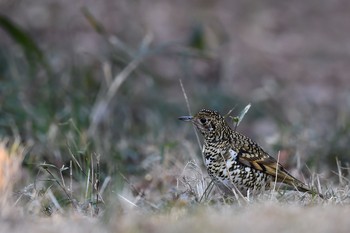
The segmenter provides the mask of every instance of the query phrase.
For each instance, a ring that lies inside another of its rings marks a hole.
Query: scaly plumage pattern
[[[180,120],[193,122],[204,138],[203,154],[205,158],[205,165],[210,176],[223,191],[228,194],[232,194],[233,189],[238,190],[245,195],[249,189],[253,194],[266,188],[270,188],[272,182],[276,181],[280,183],[284,183],[294,187],[298,190],[304,192],[312,192],[305,184],[294,177],[290,174],[272,157],[267,153],[256,143],[249,138],[232,130],[223,117],[218,112],[210,110],[204,109],[193,116],[185,116],[179,117]]]

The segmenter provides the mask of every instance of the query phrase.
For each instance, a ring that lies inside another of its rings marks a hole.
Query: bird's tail
[[[324,195],[323,195],[316,190],[314,189],[310,189],[307,185],[290,174],[284,169],[281,166],[281,168],[277,174],[277,182],[280,182],[285,183],[293,187],[297,190],[301,192],[305,192],[313,195],[317,195],[323,199],[324,199]]]
[[[307,185],[300,181],[296,179],[295,180],[291,185],[292,185],[299,191],[308,193],[314,195],[318,195],[320,198],[325,199],[324,195],[320,193],[316,190],[308,187]]]

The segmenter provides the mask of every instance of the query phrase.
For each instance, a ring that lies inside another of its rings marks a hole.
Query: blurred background
[[[22,186],[29,184],[38,177],[38,170],[44,162],[58,168],[74,166],[73,177],[77,183],[85,179],[89,169],[99,161],[101,181],[108,177],[112,178],[110,190],[118,190],[128,182],[136,193],[140,191],[165,194],[178,185],[178,179],[188,161],[195,161],[202,166],[200,150],[191,125],[178,121],[176,117],[189,114],[179,80],[181,79],[193,114],[202,108],[216,109],[224,114],[233,109],[232,115],[236,117],[249,102],[252,106],[237,130],[253,139],[275,158],[280,154],[280,161],[295,175],[301,177],[300,169],[307,180],[314,173],[320,174],[321,182],[337,182],[338,168],[342,168],[345,175],[348,171],[350,140],[350,2],[346,0],[279,1],[275,0],[166,1],[94,0],[47,0],[0,0],[0,132],[1,138],[11,141],[19,140],[26,148],[23,163]],[[61,173],[68,178],[68,170]],[[39,176],[50,176],[42,171]]]

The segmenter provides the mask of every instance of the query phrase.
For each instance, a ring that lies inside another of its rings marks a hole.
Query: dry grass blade
[[[153,38],[151,34],[146,34],[141,43],[140,48],[137,55],[131,56],[135,58],[120,72],[120,73],[116,75],[112,82],[110,84],[107,92],[101,89],[97,99],[93,107],[91,112],[90,117],[91,122],[88,131],[88,135],[93,136],[97,127],[103,119],[106,114],[109,105],[114,96],[116,95],[120,87],[131,74],[141,63],[146,56],[150,53],[149,48]]]
[[[235,122],[234,130],[235,132],[240,123],[243,119],[246,114],[249,110],[251,106],[250,102],[240,113],[239,116],[235,117],[233,117],[233,121]]]
[[[199,200],[199,202],[200,204],[205,196],[206,200],[212,191],[214,186],[214,182],[212,179],[204,191],[202,195]]]
[[[97,199],[103,203],[104,203],[104,201],[101,195],[98,190],[96,190],[97,185],[94,185],[94,180],[93,182],[94,177],[89,178],[91,174],[90,173],[86,173],[75,156],[69,145],[67,143],[67,147],[70,155],[73,159],[73,161],[72,160],[70,162],[69,175],[70,173],[70,183],[69,190],[72,197],[72,189],[73,169],[72,165],[74,160],[74,162],[78,167],[80,171],[84,176],[85,177],[87,177],[86,191],[86,195],[85,196],[87,195],[88,187],[89,183],[91,186],[91,190],[94,191],[92,192],[97,191],[96,195],[98,195],[99,199]],[[91,168],[92,172],[94,171],[93,158],[92,153],[90,159],[91,165],[90,170]],[[96,159],[99,160],[99,158],[100,156],[95,154]],[[46,165],[45,166],[49,166],[48,164],[44,164]],[[99,169],[99,167],[97,167],[98,171]],[[98,161],[98,166],[99,166],[99,162]],[[55,166],[52,167],[56,168]],[[44,166],[45,165],[41,165],[42,166]]]
[[[90,174],[90,167],[88,170],[88,175],[86,181],[85,195],[85,199],[89,199],[88,198],[89,184],[91,183],[90,176],[91,172]]]
[[[138,207],[136,204],[125,197],[120,194],[118,194],[119,197],[127,203],[131,205],[133,207]]]
[[[342,173],[341,162],[337,157],[336,160],[336,161],[338,172],[339,181],[340,185],[343,185],[344,183],[344,177]]]
[[[103,194],[107,186],[110,182],[111,181],[111,177],[109,176],[107,176],[103,182],[99,192],[101,193],[101,196]]]
[[[75,202],[70,194],[70,192],[58,179],[49,169],[51,167],[52,167],[59,171],[60,170],[56,167],[52,165],[48,164],[43,164],[38,166],[41,167],[43,169],[52,177],[52,181],[56,183],[63,191],[74,208],[77,209],[77,206]]]
[[[278,170],[279,166],[276,166],[275,174],[275,178],[273,188],[273,189],[271,190],[276,191],[277,180],[278,174]],[[280,158],[280,150],[278,153],[277,160],[277,164],[279,164]]]
[[[188,99],[187,95],[185,90],[181,79],[179,79],[180,85],[185,99],[187,108],[189,115],[192,115],[192,113]],[[196,136],[198,145],[201,151],[202,151],[202,147],[203,148],[201,143],[200,140],[199,136],[195,127],[194,125],[193,128]],[[204,157],[203,158],[204,160]]]
[[[243,119],[246,114],[249,110],[251,106],[250,102],[241,112],[239,116],[239,121],[237,123],[237,127]]]
[[[95,105],[92,109],[92,112],[90,116],[91,122],[91,123],[88,130],[89,135],[94,135],[96,128],[103,119],[103,116],[105,116],[109,105],[111,100],[116,94],[121,85],[138,66],[141,62],[142,60],[143,59],[140,58],[133,60],[124,70],[115,77],[106,94],[98,100],[97,101]]]
[[[64,213],[64,211],[59,203],[57,199],[52,192],[50,188],[49,188],[47,192],[48,195],[51,201],[54,205],[56,208],[56,210],[57,208],[62,215]]]

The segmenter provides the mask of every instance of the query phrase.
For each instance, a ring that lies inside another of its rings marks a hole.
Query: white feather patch
[[[205,163],[207,167],[210,163],[210,159],[209,158],[205,158]]]
[[[232,149],[229,149],[230,156],[231,156],[233,160],[236,160],[237,158],[237,152]]]

